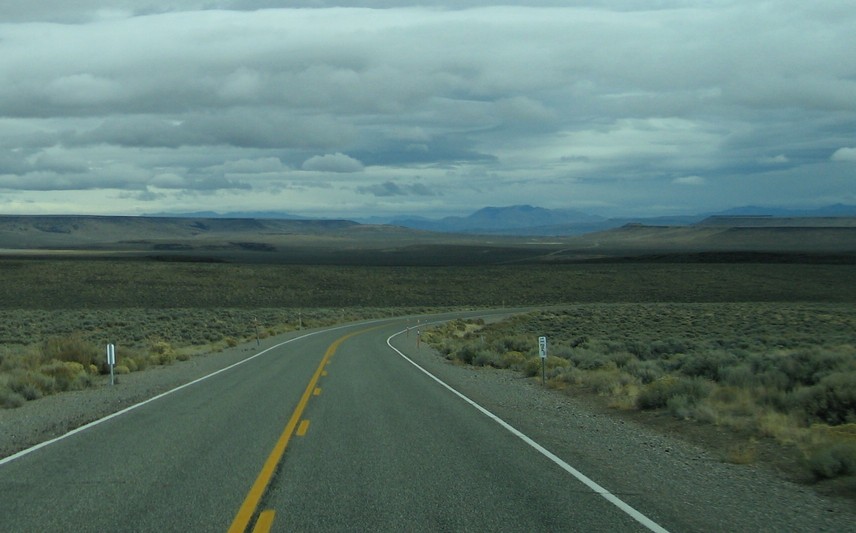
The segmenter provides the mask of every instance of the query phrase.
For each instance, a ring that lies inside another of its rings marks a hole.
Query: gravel
[[[542,387],[537,379],[522,378],[514,372],[461,366],[449,363],[423,345],[416,350],[413,338],[398,337],[394,343],[416,362],[583,472],[615,495],[672,531],[856,531],[856,506],[852,500],[823,496],[808,486],[790,482],[761,464],[737,465],[722,462],[717,453],[619,415],[586,398],[577,398]],[[14,409],[0,410],[0,458],[5,457],[242,360],[259,350],[254,345],[239,347],[182,362],[122,376],[114,387],[106,377],[94,388],[47,397]],[[284,336],[264,340],[262,348],[284,341]]]

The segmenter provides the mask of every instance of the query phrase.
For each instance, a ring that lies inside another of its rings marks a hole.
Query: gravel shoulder
[[[413,338],[399,336],[393,343],[425,368],[585,473],[597,471],[597,482],[656,521],[675,531],[856,531],[856,506],[852,500],[824,496],[809,486],[788,481],[781,473],[762,464],[736,465],[723,462],[720,453],[702,445],[705,436],[682,432],[677,424],[638,417],[608,409],[590,398],[577,398],[541,386],[538,380],[522,378],[515,372],[453,365],[423,345],[417,349]],[[119,377],[119,383],[111,387],[107,378],[94,388],[42,398],[15,409],[0,410],[0,459],[31,446],[62,435],[75,428],[236,363],[263,349],[299,335],[295,333],[263,340],[261,347],[250,344],[167,366]]]

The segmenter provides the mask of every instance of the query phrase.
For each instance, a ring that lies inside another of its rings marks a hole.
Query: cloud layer
[[[72,8],[59,1],[12,5],[0,32],[0,106],[0,212],[143,212],[208,209],[218,210],[277,209],[308,214],[353,216],[401,212],[441,215],[471,211],[484,205],[532,204],[626,213],[666,213],[754,204],[856,202],[853,183],[856,122],[856,13],[843,2],[661,1],[637,11],[633,1],[547,1],[499,7],[487,2],[351,2],[347,8],[326,1],[81,1]]]

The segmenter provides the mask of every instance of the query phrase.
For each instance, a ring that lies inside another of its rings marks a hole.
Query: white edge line
[[[54,438],[37,444],[1,459],[0,466],[4,465],[38,450],[117,417],[183,389],[191,386],[226,371],[248,362],[270,351],[290,343],[321,333],[355,326],[355,324],[344,325],[312,332],[304,334],[277,344],[249,357],[206,375],[135,404],[74,429],[64,434]],[[382,321],[387,319],[381,319],[359,323],[360,325]]]
[[[569,473],[596,493],[604,498],[635,520],[650,530],[657,533],[669,533],[667,530],[628,504],[539,444],[491,412],[452,387],[415,362],[391,344],[393,338],[408,330],[404,330],[390,336],[387,340],[387,345],[399,355],[422,372],[460,398],[497,423],[505,429],[522,440],[561,468]]]

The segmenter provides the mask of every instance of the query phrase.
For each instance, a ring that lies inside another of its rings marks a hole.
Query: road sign
[[[542,359],[546,359],[547,355],[547,337],[545,336],[540,336],[539,339],[539,354]]]

